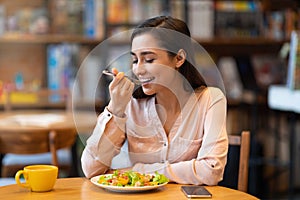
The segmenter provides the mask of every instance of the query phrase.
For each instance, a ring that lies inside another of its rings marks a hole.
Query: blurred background
[[[298,93],[300,88],[299,76],[295,75],[300,71],[298,63],[297,51],[291,52],[292,46],[297,44],[297,32],[300,28],[300,1],[291,0],[163,0],[0,0],[0,112],[5,112],[7,103],[20,109],[65,109],[67,100],[62,96],[51,96],[46,98],[39,95],[42,90],[71,90],[75,84],[78,89],[74,95],[80,102],[80,109],[95,109],[99,113],[108,101],[105,80],[99,79],[101,66],[115,67],[124,71],[130,70],[130,56],[121,53],[129,48],[128,35],[120,35],[110,40],[105,51],[92,51],[98,44],[122,31],[130,30],[142,20],[159,15],[169,15],[184,20],[189,26],[193,38],[204,47],[216,64],[222,75],[228,100],[228,110],[227,129],[229,134],[237,134],[244,130],[251,130],[251,147],[248,192],[262,199],[281,199],[290,198],[300,192],[300,177],[299,137],[300,129],[298,112],[292,109],[282,109],[270,106],[270,87],[280,85]],[[86,71],[77,77],[77,72],[82,65],[86,65]],[[84,145],[80,141],[77,149],[79,157]],[[94,83],[99,81],[95,96]],[[118,58],[111,63],[107,62],[112,58]],[[79,163],[78,175],[82,176]],[[300,108],[300,100],[294,105]],[[291,104],[281,100],[283,104]],[[196,59],[202,59],[200,54]]]

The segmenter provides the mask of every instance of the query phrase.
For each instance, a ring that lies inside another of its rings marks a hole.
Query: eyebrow
[[[149,51],[143,51],[145,52],[141,52],[141,56],[150,55],[148,54],[153,54],[153,55],[156,53]],[[131,55],[136,56],[136,54],[134,52],[130,52]]]

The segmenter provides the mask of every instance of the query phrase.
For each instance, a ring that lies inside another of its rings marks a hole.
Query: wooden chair
[[[5,135],[1,134],[0,143],[0,154],[3,154],[0,158],[2,168],[1,177],[7,177],[14,176],[15,172],[27,165],[40,163],[41,164],[51,164],[59,166],[59,168],[69,173],[72,164],[71,162],[72,158],[71,147],[74,143],[76,138],[75,130],[62,130],[58,132],[51,132],[31,129],[27,131],[8,131]],[[37,91],[27,90],[18,91],[10,89],[5,89],[6,98],[4,106],[4,112],[9,112],[15,110],[30,110],[32,109],[37,110],[47,108],[45,109],[53,108],[61,110],[70,111],[71,109],[71,98],[70,91],[66,89],[62,90],[57,90],[41,89]],[[13,102],[16,97],[18,102]]]
[[[4,161],[6,156],[12,155],[14,157],[19,156],[18,161],[11,165],[4,162],[2,164],[1,173],[1,177],[7,177],[14,176],[17,171],[27,165],[32,164],[50,164],[58,166],[60,170],[70,170],[72,164],[70,160],[66,163],[62,161],[58,158],[58,151],[67,148],[71,148],[75,141],[77,133],[75,129],[65,129],[57,131],[48,131],[36,129],[37,130],[32,129],[27,131],[28,130],[19,131],[9,130],[4,133],[0,134],[0,154],[4,155],[2,162]],[[43,156],[37,158],[35,163],[30,163],[32,160],[32,156],[34,156],[41,155]],[[49,155],[47,158],[47,154]],[[50,156],[50,160],[48,158]]]
[[[248,190],[248,171],[249,167],[250,145],[250,132],[248,131],[243,131],[242,130],[241,135],[230,135],[228,136],[229,140],[229,148],[227,164],[225,168],[224,177],[223,181],[222,181],[218,184],[220,185],[240,190],[240,191],[247,192]]]

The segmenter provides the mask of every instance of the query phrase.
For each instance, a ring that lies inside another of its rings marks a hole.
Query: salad
[[[134,187],[151,186],[160,185],[168,182],[169,180],[166,176],[157,172],[156,171],[154,175],[149,174],[142,174],[137,172],[131,171],[120,173],[117,169],[113,174],[109,174],[101,175],[98,180],[98,183],[104,185],[116,186],[123,187],[133,186]]]

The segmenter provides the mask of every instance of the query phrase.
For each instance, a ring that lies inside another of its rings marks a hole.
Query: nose
[[[140,75],[141,75],[145,74],[146,70],[144,65],[139,62],[134,65],[133,66],[133,73],[138,77]]]

